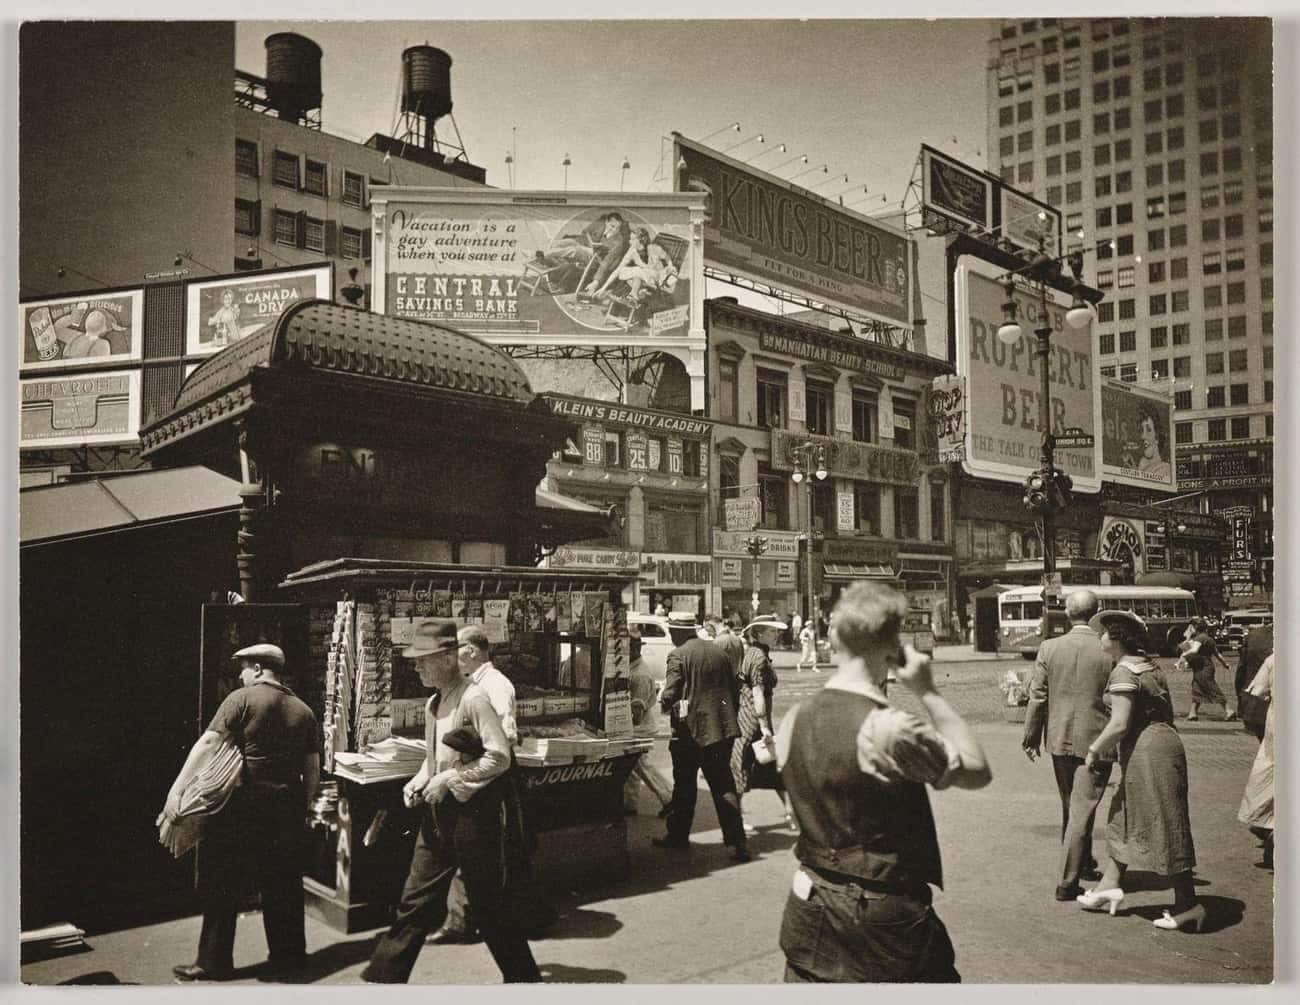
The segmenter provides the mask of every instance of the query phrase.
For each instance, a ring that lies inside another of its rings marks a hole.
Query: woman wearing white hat
[[[768,655],[787,625],[774,617],[760,616],[744,629],[742,635],[747,641],[737,674],[739,736],[734,742],[731,760],[731,768],[739,799],[751,788],[753,772],[758,758],[753,744],[761,738],[768,742],[774,735],[772,720],[773,693],[778,679]],[[777,773],[774,790],[786,801],[785,790]],[[787,808],[786,823],[793,828],[793,819]],[[754,834],[754,828],[746,822],[745,831]]]

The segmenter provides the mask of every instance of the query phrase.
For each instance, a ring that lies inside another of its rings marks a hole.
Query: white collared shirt
[[[501,720],[506,737],[512,746],[518,744],[519,740],[516,712],[516,694],[514,686],[510,680],[489,661],[480,666],[468,679],[481,688]]]

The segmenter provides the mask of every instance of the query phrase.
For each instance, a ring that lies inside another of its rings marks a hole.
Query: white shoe
[[[1118,888],[1104,890],[1098,889],[1089,890],[1077,896],[1076,900],[1085,910],[1094,911],[1108,911],[1113,917],[1125,896],[1124,891]]]
[[[757,828],[748,822],[743,822],[743,832],[748,836],[753,836],[758,833]]]

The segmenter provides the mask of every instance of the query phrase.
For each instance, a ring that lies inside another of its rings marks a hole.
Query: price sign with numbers
[[[671,437],[667,439],[668,470],[670,474],[678,475],[683,472],[683,444],[680,438]]]
[[[634,470],[646,470],[650,467],[649,460],[649,438],[644,432],[634,431],[628,431],[625,435],[625,444],[627,456],[627,468]]]
[[[584,464],[603,466],[604,452],[603,431],[595,427],[587,427],[583,430]]]

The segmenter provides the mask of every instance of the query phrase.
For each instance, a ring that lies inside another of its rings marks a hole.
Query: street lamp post
[[[811,440],[789,448],[794,458],[794,469],[790,478],[797,484],[806,483],[805,508],[807,516],[806,556],[807,623],[811,625],[815,652],[818,637],[817,604],[813,584],[813,548],[814,532],[812,506],[812,477],[824,482],[828,475],[825,445]]]

